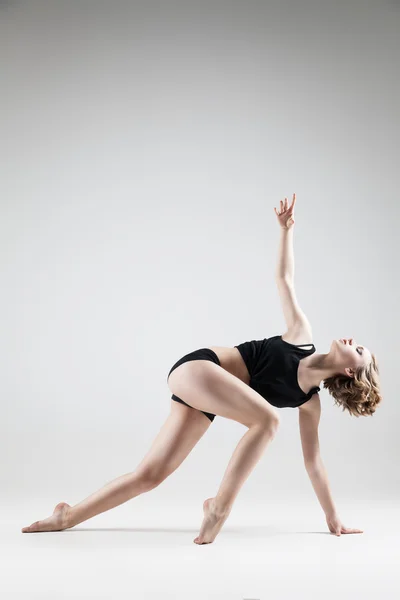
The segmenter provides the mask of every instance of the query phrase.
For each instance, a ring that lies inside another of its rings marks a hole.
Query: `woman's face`
[[[365,347],[355,342],[353,338],[342,338],[332,342],[336,347],[337,356],[340,357],[340,361],[344,367],[355,368],[368,365],[372,357],[370,351]]]

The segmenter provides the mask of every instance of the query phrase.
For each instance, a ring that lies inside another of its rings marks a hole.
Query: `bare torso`
[[[250,376],[243,359],[238,349],[233,347],[219,347],[213,346],[209,348],[217,354],[222,368],[240,379],[248,385],[250,381]]]

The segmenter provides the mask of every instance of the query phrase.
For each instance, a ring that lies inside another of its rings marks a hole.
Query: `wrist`
[[[335,518],[339,516],[337,510],[332,510],[334,511],[329,511],[325,513],[327,519],[330,519]]]

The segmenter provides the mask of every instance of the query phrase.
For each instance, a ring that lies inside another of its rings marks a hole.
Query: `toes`
[[[199,544],[197,545],[202,545],[212,543],[212,540],[206,541],[203,536],[203,538],[199,536],[196,539],[195,537],[194,543]]]
[[[34,527],[38,525],[37,521],[29,526],[23,528],[22,531],[23,532],[34,532],[36,529],[36,527]]]
[[[200,545],[204,543],[203,537],[202,539],[200,536],[199,536],[194,539],[194,543],[198,544]]]

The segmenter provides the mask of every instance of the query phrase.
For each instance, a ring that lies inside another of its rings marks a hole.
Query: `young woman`
[[[328,353],[318,354],[313,343],[311,325],[297,302],[293,280],[293,236],[295,193],[291,203],[280,201],[280,211],[274,209],[281,229],[276,281],[288,330],[282,335],[244,342],[234,347],[217,347],[201,348],[184,356],[175,363],[168,374],[167,381],[172,394],[170,413],[149,450],[135,471],[122,475],[74,506],[59,502],[50,517],[23,528],[21,532],[58,531],[70,528],[100,513],[104,512],[156,487],[177,469],[207,430],[216,415],[234,420],[246,426],[247,430],[236,447],[215,497],[206,499],[203,504],[204,517],[199,534],[193,541],[197,544],[212,543],[230,513],[236,496],[277,431],[279,423],[279,407],[299,408],[299,426],[305,467],[324,512],[329,531],[337,535],[363,532],[343,526],[331,495],[327,475],[319,452],[318,429],[321,409],[319,393],[321,381],[337,404],[353,416],[371,416],[382,399],[379,388],[379,373],[376,358],[367,348],[354,342],[353,338],[333,340]]]

